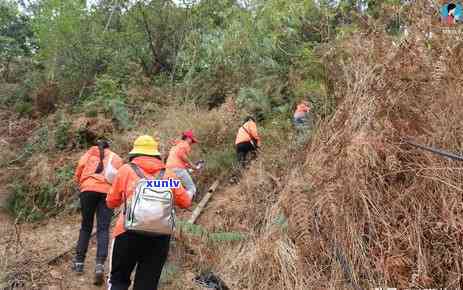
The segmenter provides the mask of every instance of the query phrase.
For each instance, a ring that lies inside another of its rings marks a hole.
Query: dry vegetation
[[[333,117],[322,122],[306,148],[298,149],[289,142],[287,130],[265,132],[270,141],[261,156],[245,174],[237,186],[224,185],[199,221],[208,231],[245,231],[247,239],[241,242],[213,243],[205,238],[179,233],[172,259],[182,268],[166,289],[196,289],[190,278],[201,270],[214,269],[231,289],[321,289],[364,288],[385,286],[405,288],[436,287],[460,288],[463,279],[462,234],[462,169],[458,164],[405,145],[401,138],[411,138],[422,143],[457,151],[461,148],[462,106],[463,44],[436,30],[431,38],[426,38],[433,14],[418,5],[412,17],[417,20],[409,29],[409,36],[399,42],[384,33],[371,30],[342,41],[327,56],[335,85],[337,109]],[[136,135],[143,132],[156,133],[164,145],[183,129],[193,127],[212,155],[231,143],[239,120],[232,99],[221,107],[206,113],[194,107],[170,107],[165,113],[166,119],[155,118],[129,134],[113,136],[118,152],[126,153]],[[210,173],[201,182],[210,181],[214,176]],[[0,267],[8,265],[8,259]]]
[[[332,119],[322,123],[309,148],[305,151],[306,161],[303,166],[290,169],[288,182],[280,194],[280,202],[289,220],[288,237],[275,231],[270,227],[255,233],[255,238],[239,249],[225,256],[222,271],[228,282],[238,289],[283,289],[395,287],[460,287],[462,273],[461,236],[462,230],[461,169],[458,164],[404,145],[401,138],[410,138],[457,152],[461,146],[461,125],[462,86],[461,75],[463,46],[452,37],[435,31],[431,40],[425,37],[432,16],[421,6],[418,15],[414,15],[420,22],[410,28],[410,36],[395,46],[392,38],[377,32],[357,36],[339,44],[337,51],[343,51],[342,55],[330,55],[338,64],[336,68],[342,72],[336,80],[336,95],[338,107]],[[265,216],[265,209],[257,214]],[[269,216],[266,220],[268,225],[272,220]]]

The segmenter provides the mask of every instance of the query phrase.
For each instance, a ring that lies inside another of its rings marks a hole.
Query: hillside
[[[154,2],[114,12],[102,0],[92,13],[81,15],[63,14],[63,22],[56,22],[58,48],[43,44],[36,56],[32,50],[12,63],[10,75],[2,78],[0,119],[4,125],[0,130],[0,207],[5,208],[0,217],[0,289],[101,289],[92,285],[93,259],[88,259],[86,275],[77,276],[69,269],[80,225],[77,188],[71,179],[76,163],[98,135],[111,138],[113,150],[126,158],[136,137],[147,133],[159,139],[163,155],[183,130],[193,128],[200,142],[193,150],[193,159],[206,159],[206,170],[194,176],[199,188],[199,200],[216,179],[220,185],[195,225],[185,224],[192,210],[178,210],[179,223],[159,289],[204,289],[193,279],[203,272],[212,271],[231,289],[369,289],[377,287],[461,289],[463,276],[462,237],[461,166],[456,162],[408,145],[406,139],[458,153],[461,149],[463,70],[461,31],[450,33],[438,22],[437,7],[425,1],[413,4],[387,3],[375,6],[368,1],[350,1],[360,6],[343,3],[317,7],[315,1],[274,1],[255,2],[255,8],[244,8],[232,1],[205,2],[190,9]],[[244,116],[255,115],[264,146],[248,169],[238,174],[233,140]],[[301,143],[291,123],[293,108],[301,100],[310,99],[317,125]],[[87,39],[81,35],[88,27],[73,28],[79,16],[93,21],[94,33]],[[34,24],[37,42],[49,39],[42,25]],[[96,244],[92,239],[89,256],[95,256]],[[155,8],[161,9],[164,22],[158,20]],[[86,55],[84,66],[73,61]],[[146,41],[142,35],[150,35],[158,40]],[[53,2],[43,1],[44,12]],[[400,25],[407,25],[407,34],[401,32]],[[128,40],[133,46],[121,49]],[[77,42],[66,43],[66,36]],[[370,9],[358,9],[368,4]]]

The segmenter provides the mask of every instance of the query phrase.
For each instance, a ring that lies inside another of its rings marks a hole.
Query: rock
[[[63,275],[59,272],[55,270],[51,270],[50,273],[50,274],[52,278],[61,280],[63,279]],[[51,286],[49,287],[53,287],[55,286]]]

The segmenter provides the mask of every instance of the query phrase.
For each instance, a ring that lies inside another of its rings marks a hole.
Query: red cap
[[[181,134],[185,137],[190,138],[193,142],[194,143],[198,143],[198,142],[195,136],[194,135],[192,130],[189,130],[185,131]]]

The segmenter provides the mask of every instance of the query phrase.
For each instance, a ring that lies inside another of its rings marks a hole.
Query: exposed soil
[[[18,248],[22,248],[16,256],[26,258],[26,253],[32,253],[39,256],[41,261],[46,261],[65,252],[66,254],[52,263],[42,265],[47,269],[41,269],[41,285],[28,285],[14,289],[47,289],[52,290],[63,289],[84,290],[105,289],[106,285],[98,286],[93,285],[95,263],[94,258],[96,254],[96,239],[92,238],[90,243],[86,261],[84,274],[78,275],[71,270],[71,262],[74,252],[73,247],[78,237],[80,226],[80,215],[76,213],[71,215],[63,214],[47,221],[34,224],[19,225],[15,231],[11,221],[6,225],[5,221],[11,220],[6,213],[1,215],[0,229],[2,233],[10,232],[10,243],[1,243],[5,245],[15,243]],[[166,266],[167,274],[162,276],[160,289],[204,289],[194,284],[192,280],[199,268],[194,261],[195,252],[187,245],[191,240],[181,235],[173,240],[168,262]],[[214,228],[212,221],[221,221],[220,209],[223,204],[224,198],[230,191],[221,193],[217,192],[199,220],[198,224],[204,223],[203,226],[210,229]],[[179,210],[177,213],[178,219],[187,220],[191,215],[191,210]],[[105,270],[109,270],[108,259]],[[17,231],[15,235],[11,232]]]

